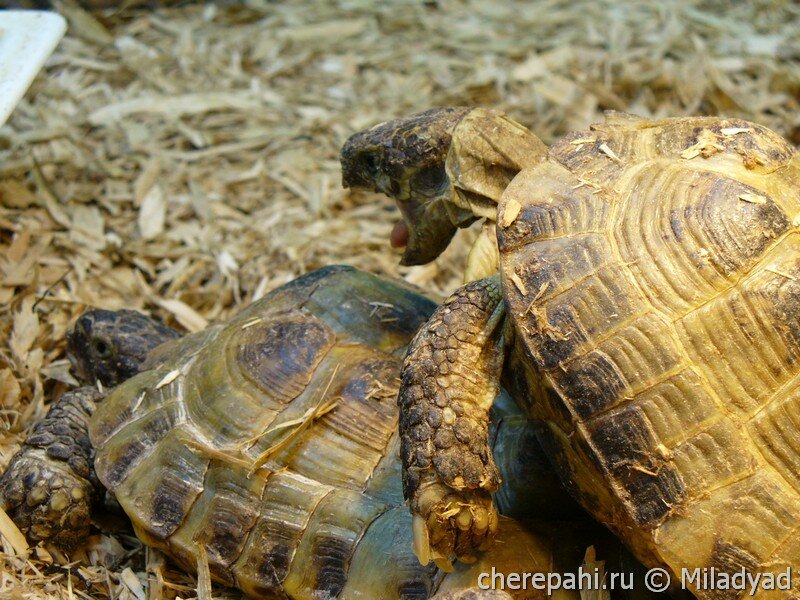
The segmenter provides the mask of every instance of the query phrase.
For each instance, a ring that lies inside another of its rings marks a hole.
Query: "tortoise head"
[[[72,330],[67,335],[68,358],[78,379],[89,384],[99,381],[106,386],[115,386],[139,372],[149,352],[163,343],[177,338],[181,335],[175,330],[162,323],[133,310],[110,311],[99,309],[93,309],[83,314],[76,322]]]
[[[445,165],[453,130],[472,108],[434,108],[412,116],[386,122],[355,134],[346,141],[340,154],[344,188],[364,188],[383,193],[396,200],[404,220],[396,226],[392,234],[392,246],[406,246],[401,263],[407,265],[423,264],[432,261],[446,248],[457,229],[456,207],[447,205],[451,192]]]

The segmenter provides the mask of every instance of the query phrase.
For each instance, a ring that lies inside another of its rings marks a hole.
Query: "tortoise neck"
[[[451,145],[446,159],[445,168],[452,187],[452,195],[449,200],[455,216],[467,211],[472,218],[477,217],[497,221],[497,208],[504,190],[519,172],[546,159],[548,151],[547,146],[529,130],[497,110],[477,108],[469,112],[459,123],[453,131]]]

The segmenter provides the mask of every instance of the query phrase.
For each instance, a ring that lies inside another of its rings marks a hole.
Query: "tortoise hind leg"
[[[71,550],[81,545],[89,533],[90,509],[101,488],[95,476],[93,462],[94,454],[88,436],[88,423],[96,405],[105,395],[92,387],[83,387],[65,393],[51,408],[47,415],[35,428],[12,459],[7,469],[0,479],[0,505],[32,542],[48,541],[65,550]]]
[[[465,562],[474,560],[476,550],[486,548],[497,528],[497,516],[490,494],[499,488],[500,479],[488,442],[489,410],[499,390],[499,380],[504,354],[503,318],[504,314],[499,278],[495,276],[467,284],[458,290],[438,308],[410,345],[403,367],[399,397],[401,448],[404,490],[414,517],[414,549],[421,563],[426,564],[433,558],[442,569],[449,570],[452,555]]]

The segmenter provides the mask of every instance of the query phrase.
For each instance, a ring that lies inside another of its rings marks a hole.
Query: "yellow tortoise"
[[[614,112],[588,130],[570,134],[548,148],[535,135],[496,110],[445,107],[380,125],[352,136],[342,151],[344,185],[378,190],[396,199],[405,219],[392,237],[407,244],[403,264],[430,262],[445,248],[456,229],[483,218],[484,229],[470,255],[467,280],[433,315],[412,343],[404,363],[399,403],[405,485],[414,518],[415,549],[422,562],[474,557],[493,535],[492,493],[501,483],[487,443],[488,412],[502,375],[527,413],[542,423],[540,438],[577,500],[628,544],[644,563],[670,569],[674,577],[696,569],[775,574],[800,565],[800,210],[800,160],[792,146],[768,128],[738,119],[706,118],[646,119]],[[696,579],[686,583],[701,598],[747,594],[736,590],[708,591]]]

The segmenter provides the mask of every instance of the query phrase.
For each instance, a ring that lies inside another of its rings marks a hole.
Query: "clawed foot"
[[[88,481],[76,475],[65,462],[54,460],[37,448],[25,447],[23,452],[16,457],[0,480],[0,505],[32,542],[46,541],[66,550],[74,549],[88,536],[90,525],[90,511],[93,489]]]
[[[500,477],[489,446],[489,410],[498,393],[505,346],[502,323],[504,313],[499,278],[493,277],[467,284],[458,290],[438,308],[412,341],[404,362],[398,399],[404,493],[409,500],[413,519],[414,550],[422,565],[434,560],[445,572],[452,569],[450,562],[453,557],[463,562],[475,562],[478,552],[487,548],[498,526],[498,519],[490,494],[500,486]]]
[[[476,553],[487,549],[497,531],[498,517],[489,492],[482,489],[457,491],[439,482],[431,482],[421,486],[411,504],[413,519],[413,545],[414,551],[421,563],[426,564],[433,560],[439,568],[445,571],[452,571],[451,559],[455,556],[460,562],[470,563],[476,560]]]
[[[88,434],[88,423],[97,403],[104,396],[94,387],[84,387],[67,392],[53,405],[45,418],[39,422],[10,463],[8,469],[0,478],[0,505],[32,542],[47,541],[68,551],[79,546],[89,534],[91,505],[99,492],[99,485],[94,474],[92,449]]]

